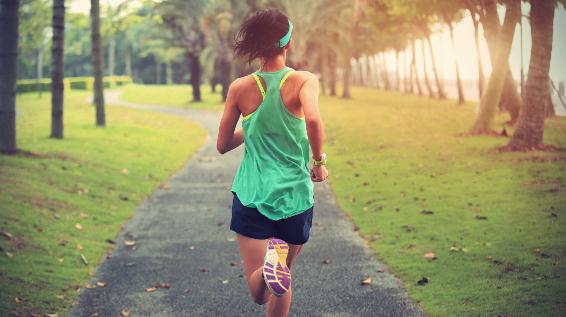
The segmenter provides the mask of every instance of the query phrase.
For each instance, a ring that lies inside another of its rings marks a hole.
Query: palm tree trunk
[[[329,84],[330,96],[336,96],[336,81],[337,83],[336,76],[336,70],[337,66],[336,64],[337,58],[335,53],[330,51],[329,50],[330,55],[329,56],[329,74],[330,72],[329,79]]]
[[[173,68],[172,61],[167,61],[166,66],[166,84],[169,85],[173,84]]]
[[[349,58],[347,57],[348,58],[344,58],[344,62],[343,83],[343,89],[342,98],[346,99],[350,99],[351,98],[350,89],[351,66],[351,62]]]
[[[116,43],[115,34],[110,37],[109,45],[108,60],[108,75],[110,76],[114,76],[115,74],[115,59]]]
[[[17,152],[16,137],[16,125],[15,102],[16,90],[17,68],[18,46],[19,4],[19,0],[0,0],[0,31],[0,61],[0,153],[12,154]]]
[[[125,70],[126,76],[130,77],[131,79],[132,75],[131,58],[131,55],[130,48],[126,48],[125,59]]]
[[[476,16],[476,12],[471,8],[469,8],[470,13],[470,17],[472,18],[474,29],[474,35],[476,52],[478,71],[478,95],[480,100],[484,91],[485,81],[485,77],[483,67],[483,63],[480,50],[479,35],[479,22]]]
[[[399,91],[401,91],[400,71],[400,65],[399,50],[396,50],[396,88]]]
[[[495,116],[501,97],[505,81],[505,77],[508,69],[508,61],[515,29],[520,13],[520,0],[511,0],[507,5],[504,24],[499,37],[499,48],[495,57],[495,61],[485,94],[480,103],[479,111],[474,124],[470,131],[470,134],[476,134],[489,133],[491,130],[491,124]]]
[[[64,90],[63,77],[64,79],[64,32],[65,4],[65,0],[53,0],[53,16],[52,20],[53,32],[52,57],[51,91],[52,92],[51,101],[52,108],[51,123],[51,133],[50,138],[63,139],[63,112]]]
[[[384,89],[388,91],[389,90],[391,89],[391,85],[390,82],[389,77],[386,60],[385,59],[385,53],[383,52],[381,52],[380,56],[381,58],[382,70],[384,86]]]
[[[434,98],[435,96],[434,92],[431,86],[428,75],[428,70],[426,60],[425,48],[425,44],[424,40],[421,39],[421,53],[423,61],[423,69],[425,86],[426,86],[430,98]]]
[[[43,43],[38,47],[37,52],[36,59],[36,73],[37,87],[37,91],[40,98],[42,95],[43,90],[41,86],[41,80],[43,77],[43,52],[44,48]]]
[[[488,45],[488,49],[490,56],[491,64],[495,66],[498,48],[500,43],[499,39],[501,30],[500,22],[495,1],[487,1],[485,5],[485,13],[480,15],[480,20],[484,29],[485,38]],[[517,86],[510,70],[509,62],[505,61],[507,67],[502,95],[498,107],[502,110],[508,111],[511,118],[510,120],[513,125],[517,121],[522,103],[522,99],[517,90]]]
[[[404,62],[405,76],[404,80],[405,84],[405,92],[413,93],[413,85],[411,79],[411,73],[409,64],[408,59],[408,55],[407,50],[405,47],[404,54]]]
[[[417,87],[418,95],[422,97],[423,93],[419,80],[416,64],[416,56],[415,41],[417,40],[413,40],[412,43],[412,67],[414,75],[416,87]]]
[[[90,12],[91,18],[91,54],[93,67],[94,83],[93,87],[94,89],[94,98],[93,98],[96,110],[96,126],[105,126],[105,117],[103,83],[103,59],[101,47],[100,24],[100,15],[99,0],[91,0],[91,8]]]
[[[192,93],[193,97],[192,102],[202,102],[200,89],[201,73],[201,67],[198,55],[188,53],[187,55],[189,67],[189,71],[191,79],[190,78],[190,83],[192,87]]]
[[[556,0],[536,1],[531,1],[531,14],[530,12],[532,43],[530,64],[525,89],[525,105],[520,113],[515,132],[508,145],[511,150],[522,150],[538,148],[543,145],[543,140],[545,113],[545,108],[549,94],[549,72],[552,49],[553,33],[553,23],[556,4]]]
[[[434,51],[431,42],[430,35],[429,35],[425,38],[427,38],[428,48],[429,46],[429,51],[431,59],[431,63],[435,80],[437,89],[437,95],[439,99],[446,99],[446,94],[445,94],[443,86],[437,72],[436,61],[434,55]]]
[[[455,51],[456,53],[456,48],[454,40],[454,35],[452,21],[448,22],[448,23],[451,41],[452,46],[454,54],[454,60],[456,75],[456,79],[458,95],[458,104],[461,105],[465,103],[465,99],[464,94],[460,73],[457,56],[456,57]]]

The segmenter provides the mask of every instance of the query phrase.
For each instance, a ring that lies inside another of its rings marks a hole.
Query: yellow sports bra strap
[[[293,70],[291,70],[287,72],[283,77],[280,83],[280,89],[283,86],[284,82],[285,82],[292,71]]]
[[[259,77],[254,73],[252,73],[252,75],[256,81],[262,95],[262,98],[265,98],[265,91],[263,87],[262,83]]]

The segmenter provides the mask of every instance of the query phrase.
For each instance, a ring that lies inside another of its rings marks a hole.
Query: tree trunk
[[[547,93],[545,108],[545,116],[546,118],[553,117],[556,115],[552,98],[552,90],[550,86],[549,85],[548,95]]]
[[[400,71],[400,61],[399,54],[400,54],[398,50],[396,50],[396,89],[399,91],[401,91]]]
[[[427,41],[429,49],[429,51],[431,59],[431,63],[436,84],[437,90],[437,95],[439,99],[446,99],[446,94],[445,94],[443,86],[437,72],[436,61],[434,55],[434,51],[431,42],[430,35],[427,36]]]
[[[220,75],[220,82],[222,90],[222,101],[226,101],[227,96],[232,76],[231,75],[231,66],[230,61],[228,58],[224,58],[220,61],[219,65]]]
[[[411,74],[410,65],[408,61],[408,56],[407,49],[405,49],[404,52],[404,61],[405,77],[405,81],[404,79],[405,85],[405,91],[411,93],[412,95],[413,91],[413,86],[411,78]]]
[[[93,100],[96,108],[96,125],[101,127],[105,126],[105,111],[103,85],[103,57],[101,47],[100,24],[100,17],[99,0],[91,0],[91,8],[90,12],[91,18],[91,54],[93,67],[94,83],[93,87],[94,89],[94,96]]]
[[[336,81],[337,83],[336,76],[336,69],[337,67],[336,62],[337,58],[335,53],[333,52],[328,52],[330,53],[329,58],[329,74],[330,72],[329,79],[329,84],[330,96],[336,96]]]
[[[351,62],[349,58],[345,58],[344,62],[343,83],[343,89],[342,98],[347,99],[351,99],[350,88],[351,66]]]
[[[556,0],[536,1],[531,0],[531,14],[530,12],[532,45],[531,50],[531,56],[525,89],[525,103],[518,120],[516,130],[508,145],[511,150],[521,150],[538,148],[543,145],[543,140],[545,113],[545,108],[549,94],[549,72],[552,49],[553,33],[553,23],[556,4]]]
[[[166,84],[169,85],[173,84],[173,76],[172,61],[168,61],[166,64]]]
[[[17,153],[16,136],[16,125],[15,102],[16,90],[17,68],[18,46],[19,4],[19,0],[0,0],[0,101],[0,152],[8,154]]]
[[[115,74],[115,60],[116,42],[115,35],[112,35],[109,42],[109,46],[108,63],[109,64],[108,73],[109,76],[114,76]]]
[[[202,102],[200,89],[201,73],[201,68],[199,58],[198,56],[189,53],[187,55],[189,67],[189,71],[191,79],[190,78],[190,83],[192,87],[192,102]]]
[[[380,67],[378,65],[377,56],[378,55],[374,54],[369,57],[369,61],[371,66],[372,72],[372,76],[373,86],[376,88],[380,88],[379,71]]]
[[[37,89],[39,97],[43,96],[42,95],[43,90],[41,86],[41,80],[43,77],[43,52],[44,48],[42,43],[39,48],[37,50],[36,71]]]
[[[448,22],[448,23],[451,41],[452,46],[453,48],[454,56],[454,60],[456,75],[456,79],[458,95],[458,104],[462,106],[465,102],[464,92],[463,89],[457,57],[455,53],[456,52],[456,48],[454,40],[454,35],[452,21]]]
[[[131,53],[129,48],[126,48],[125,61],[125,68],[126,76],[130,77],[131,79],[132,75],[131,58]]]
[[[520,0],[511,0],[507,5],[504,24],[499,37],[499,48],[495,57],[495,61],[485,94],[481,100],[478,115],[473,126],[470,131],[471,134],[479,134],[491,132],[491,124],[495,116],[499,104],[503,89],[506,74],[508,70],[508,60],[510,52],[516,24],[520,15]]]
[[[474,35],[476,52],[478,71],[478,100],[481,99],[484,90],[485,82],[485,77],[483,67],[483,63],[480,50],[479,33],[479,22],[473,9],[469,9],[471,18],[472,18],[474,29]]]
[[[327,93],[327,85],[328,77],[327,79],[328,71],[327,73],[328,59],[328,53],[327,48],[323,47],[319,49],[318,64],[320,71],[320,90],[322,95],[326,95]]]
[[[373,79],[371,75],[372,74],[371,69],[369,58],[366,54],[364,57],[365,74],[365,78],[366,84],[368,87],[372,87],[374,83]]]
[[[421,38],[421,53],[423,61],[423,65],[424,81],[430,98],[434,98],[435,96],[434,92],[431,86],[428,76],[428,71],[426,61],[425,46],[425,42]]]
[[[64,86],[63,82],[64,76],[64,36],[65,0],[53,0],[53,10],[52,25],[53,29],[52,52],[51,90],[52,94],[51,99],[52,110],[51,121],[51,138],[62,139],[63,137],[63,113],[64,91]]]
[[[496,5],[495,1],[486,1],[485,8],[485,14],[479,16],[483,26],[485,38],[488,45],[488,52],[489,50],[491,64],[495,66],[497,53],[500,42],[501,27]],[[499,106],[501,110],[507,110],[510,115],[512,125],[516,122],[518,118],[522,102],[521,97],[517,91],[517,86],[513,78],[508,61],[504,61],[507,65],[506,75],[504,81],[504,88],[500,99]]]
[[[386,60],[385,59],[385,55],[383,51],[380,55],[381,56],[383,80],[384,84],[384,89],[388,91],[389,90],[391,89],[391,85],[390,82],[389,77]]]
[[[155,67],[155,83],[158,85],[162,83],[162,77],[161,79],[162,73],[162,63],[156,60]]]
[[[412,43],[412,67],[414,75],[416,87],[417,87],[418,95],[422,97],[423,93],[419,80],[416,64],[416,56],[415,41],[417,40],[413,40]]]

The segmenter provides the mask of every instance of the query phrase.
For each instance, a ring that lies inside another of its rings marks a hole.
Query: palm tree
[[[484,91],[485,81],[485,77],[483,67],[483,63],[480,51],[479,32],[479,15],[478,8],[475,2],[477,0],[465,0],[465,5],[468,10],[470,14],[474,28],[474,36],[476,53],[478,70],[478,95],[480,99]]]
[[[94,79],[94,102],[96,109],[96,126],[105,126],[105,117],[103,83],[103,58],[101,46],[100,25],[100,13],[99,0],[91,0],[91,8],[90,12],[91,20],[91,43],[92,41],[91,51]]]
[[[548,0],[544,1],[530,0],[531,6],[530,20],[532,39],[531,56],[525,90],[525,102],[519,116],[516,130],[507,146],[512,150],[522,150],[542,147],[543,143],[544,122],[546,113],[545,107],[549,93],[549,74],[553,37],[553,24],[556,0]]]
[[[13,153],[17,152],[16,139],[15,104],[17,63],[18,50],[19,0],[0,0],[0,40],[0,138],[0,152],[5,153]]]
[[[421,52],[423,63],[423,69],[425,86],[426,86],[430,98],[434,98],[435,96],[434,92],[431,86],[428,75],[428,70],[426,60],[425,47],[425,43],[423,39],[420,40],[421,44],[420,46],[421,48]]]
[[[64,91],[63,79],[64,79],[64,33],[65,5],[64,0],[53,0],[53,33],[52,56],[51,93],[52,91],[51,101],[52,105],[51,138],[63,139],[63,113]]]
[[[505,18],[499,38],[499,49],[495,58],[495,63],[493,63],[493,70],[489,80],[486,91],[480,102],[479,111],[474,124],[470,131],[470,134],[482,134],[491,132],[491,124],[495,116],[497,108],[500,102],[506,75],[508,68],[508,61],[516,25],[520,16],[520,0],[511,0],[506,5],[507,9],[505,14]]]

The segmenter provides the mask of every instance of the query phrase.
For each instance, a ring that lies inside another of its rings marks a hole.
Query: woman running
[[[233,195],[232,215],[230,229],[236,232],[248,286],[254,302],[261,305],[266,304],[266,316],[287,316],[291,303],[291,268],[303,245],[307,242],[312,222],[314,203],[313,182],[321,182],[327,178],[326,155],[322,150],[323,142],[323,125],[318,108],[319,83],[317,77],[306,71],[295,71],[286,65],[286,56],[291,44],[292,22],[278,9],[265,9],[256,13],[244,22],[237,36],[234,46],[235,56],[244,58],[249,63],[259,57],[260,69],[249,75],[236,79],[229,88],[217,139],[217,148],[221,155],[245,143],[244,155],[231,187]],[[235,128],[242,114],[242,129]],[[309,144],[313,162],[310,168]]]

